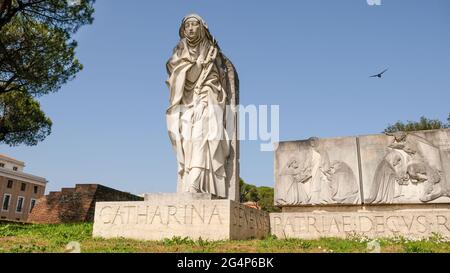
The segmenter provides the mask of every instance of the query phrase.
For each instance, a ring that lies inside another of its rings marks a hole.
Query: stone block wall
[[[95,203],[99,201],[142,201],[143,198],[132,194],[116,190],[111,188],[96,184],[78,184],[73,188],[64,188],[58,192],[52,192],[38,200],[38,204],[34,208],[28,218],[29,222],[50,224],[63,223],[92,222],[94,218]]]

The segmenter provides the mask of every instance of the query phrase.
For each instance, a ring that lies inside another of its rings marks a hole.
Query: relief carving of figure
[[[399,195],[399,185],[403,185],[408,182],[407,172],[408,156],[406,152],[393,149],[393,150],[386,155],[376,169],[371,192],[369,198],[366,199],[366,203],[392,203],[394,199]]]
[[[446,195],[440,184],[441,178],[440,170],[436,165],[432,166],[429,159],[435,159],[433,160],[440,163],[439,154],[428,154],[420,147],[431,147],[433,150],[433,145],[425,140],[417,136],[403,132],[398,132],[390,135],[393,136],[392,143],[387,147],[388,151],[386,155],[379,164],[376,170],[369,198],[365,199],[366,203],[393,203],[397,200],[412,200],[416,198],[422,202],[428,202],[440,197]],[[408,192],[411,186],[415,187],[422,186],[421,191],[417,197],[417,194]]]
[[[296,157],[291,158],[280,174],[288,180],[288,185],[281,198],[277,200],[277,204],[284,205],[315,204],[355,203],[359,200],[359,193],[357,181],[352,170],[346,163],[339,161],[330,162],[328,153],[324,147],[320,144],[317,138],[311,138],[309,141],[309,149],[303,153],[305,160],[302,160]]]

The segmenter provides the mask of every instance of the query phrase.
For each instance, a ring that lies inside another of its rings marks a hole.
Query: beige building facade
[[[30,212],[45,193],[46,185],[48,181],[44,178],[26,173],[24,171],[25,163],[5,155],[0,154],[0,219],[5,220],[26,221]]]

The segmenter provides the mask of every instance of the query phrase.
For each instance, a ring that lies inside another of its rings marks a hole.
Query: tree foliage
[[[275,212],[280,211],[278,207],[274,206],[274,189],[270,187],[260,186],[262,187],[257,187],[253,185],[245,183],[241,178],[240,180],[240,200],[242,203],[249,202],[256,202],[261,208],[263,210],[270,212]]]
[[[94,12],[93,6],[94,0],[13,0],[0,0],[0,30],[14,18],[15,16],[20,15],[32,21],[35,21],[47,25],[52,28],[60,29],[68,33],[74,33],[83,25],[93,23],[93,18],[92,16]]]
[[[47,25],[33,21],[29,22],[24,18],[16,17],[11,20],[11,23],[2,28],[0,40],[0,84],[1,82],[0,94],[15,91],[21,90],[35,96],[43,95],[57,90],[65,83],[74,77],[76,73],[83,69],[81,65],[75,57],[75,53],[76,41],[71,41],[66,44],[67,36],[63,31],[56,29],[52,29]]]
[[[55,92],[68,81],[73,79],[82,68],[81,64],[75,57],[76,41],[71,38],[81,26],[93,22],[93,5],[95,0],[0,0],[0,95],[5,103],[11,102],[5,94],[14,93],[11,97],[19,97],[18,93],[23,93],[22,98],[29,101],[43,95]],[[5,136],[15,132],[13,127],[1,127],[0,141],[12,145],[23,143],[29,145],[34,145],[46,138],[41,134],[34,134],[37,125],[43,125],[42,131],[50,132],[51,123],[29,124],[30,134],[21,141],[16,133],[13,141]],[[17,104],[6,105],[8,110],[19,106],[24,107],[31,104]],[[7,116],[0,116],[0,126],[6,123]],[[20,107],[15,113],[30,113]],[[30,121],[34,120],[23,115],[22,119]],[[32,141],[28,138],[32,136],[37,137]],[[39,103],[35,102],[34,107],[39,107]],[[19,130],[27,130],[24,126]],[[29,110],[35,112],[35,108]]]
[[[35,145],[40,141],[50,134],[52,122],[41,110],[39,103],[28,94],[16,91],[17,92],[11,92],[0,95],[0,114],[2,118],[0,120],[0,139],[11,145],[16,145],[20,143],[23,143],[27,145]]]
[[[423,116],[422,116],[418,122],[412,121],[408,121],[405,123],[399,121],[392,125],[389,125],[384,131],[384,133],[392,133],[400,131],[406,131],[404,132],[415,131],[426,130],[437,129],[441,129],[450,128],[450,113],[447,119],[448,123],[446,123],[436,119],[429,119]]]

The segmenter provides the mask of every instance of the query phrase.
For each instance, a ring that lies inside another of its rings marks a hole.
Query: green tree
[[[70,33],[76,32],[81,25],[92,23],[93,19],[92,15],[94,11],[93,6],[94,0],[0,0],[0,30],[14,18],[15,16],[20,15],[30,20],[35,21],[61,29]]]
[[[23,92],[11,92],[0,95],[0,114],[2,118],[0,120],[0,139],[12,145],[23,143],[27,145],[35,145],[38,141],[42,141],[51,131],[51,127],[52,123],[50,119],[46,117],[44,113],[40,109],[40,105],[30,95]]]
[[[240,197],[242,203],[247,202],[256,202],[260,206],[262,210],[269,212],[275,212],[280,211],[278,207],[274,206],[274,189],[271,187],[262,186],[257,188],[255,185],[247,184],[241,178],[240,183],[240,193],[241,199]]]
[[[256,186],[245,183],[243,179],[241,177],[240,182],[240,202],[248,202],[250,201],[255,202],[259,201],[257,199],[257,197],[258,199]]]
[[[260,186],[262,187],[258,187],[259,204],[262,210],[269,212],[276,212],[280,211],[280,209],[274,205],[274,189],[271,187]]]
[[[35,108],[28,110],[33,111],[39,110],[43,114],[39,107],[39,103],[29,104],[16,103],[8,105],[4,103],[11,103],[6,94],[13,93],[12,97],[20,97],[28,102],[40,96],[58,91],[67,81],[72,80],[83,67],[75,55],[76,41],[71,38],[82,25],[93,23],[93,8],[94,0],[65,1],[61,0],[0,0],[0,93],[5,107],[16,114],[31,113],[22,107],[32,106]],[[29,120],[29,134],[19,134],[15,132],[26,130],[25,123],[15,129],[13,124],[7,127],[0,127],[0,143],[15,145],[21,144],[34,145],[45,138],[44,133],[36,134],[36,126],[41,125],[42,132],[50,133],[51,121],[46,117],[47,122],[32,124],[33,119],[23,116],[19,119]],[[6,125],[7,116],[0,116],[0,126]],[[12,111],[11,108],[21,107]],[[16,94],[24,92],[23,96]],[[12,134],[15,138],[8,138]],[[20,136],[24,137],[21,142]]]
[[[384,133],[392,133],[400,131],[406,131],[404,132],[413,131],[427,130],[436,129],[441,129],[450,128],[450,113],[449,116],[447,120],[448,121],[447,125],[446,123],[436,119],[429,119],[423,116],[422,116],[418,122],[412,121],[408,121],[405,123],[399,121],[392,125],[389,125],[384,131]]]

